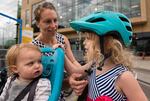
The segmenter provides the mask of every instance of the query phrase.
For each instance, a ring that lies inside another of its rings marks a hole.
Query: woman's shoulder
[[[56,33],[56,37],[58,38],[62,38],[66,39],[67,38],[68,39],[66,36],[60,33]]]
[[[56,38],[58,42],[58,43],[67,44],[68,44],[68,39],[65,35],[58,33],[56,34]]]
[[[40,47],[44,47],[45,46],[44,43],[37,39],[33,39],[32,42],[32,44],[37,46]]]

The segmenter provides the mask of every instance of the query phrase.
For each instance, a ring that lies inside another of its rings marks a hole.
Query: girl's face
[[[26,80],[31,80],[41,75],[43,70],[43,68],[41,62],[41,56],[42,56],[40,52],[39,51],[28,48],[24,48],[22,49],[21,49],[17,58],[16,67],[15,74],[16,72],[19,76],[19,79]]]
[[[93,37],[94,33],[87,33],[86,38],[83,44],[84,44],[85,52],[85,57],[84,58],[86,62],[88,62],[92,60],[97,59],[97,57],[100,55],[97,55],[97,51],[96,50],[97,48],[95,46],[95,39],[94,41],[95,37],[94,35]]]
[[[84,43],[85,53],[87,54],[88,56],[88,54],[93,52],[93,41],[88,39],[87,37],[86,40],[85,38],[83,45]]]
[[[42,13],[41,14],[40,21],[38,23],[38,27],[39,27],[42,34],[48,36],[54,36],[57,30],[58,26],[58,20],[57,16],[58,18],[56,11],[54,10],[48,9],[44,9]]]

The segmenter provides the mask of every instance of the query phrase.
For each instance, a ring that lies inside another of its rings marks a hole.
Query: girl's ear
[[[18,72],[17,66],[13,65],[10,67],[10,68],[13,73],[17,74]]]

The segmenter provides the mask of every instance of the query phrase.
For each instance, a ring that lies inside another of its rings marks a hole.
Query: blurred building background
[[[150,12],[147,10],[150,9],[150,0],[23,0],[22,3],[22,10],[21,17],[23,20],[23,26],[30,25],[30,27],[34,28],[35,35],[38,30],[35,23],[34,17],[34,13],[33,13],[36,7],[40,4],[46,1],[52,2],[56,8],[58,12],[59,16],[59,27],[58,32],[59,32],[66,35],[69,39],[71,44],[72,49],[75,54],[81,56],[83,47],[82,42],[84,39],[84,35],[76,34],[76,32],[72,29],[70,28],[69,23],[71,21],[78,19],[91,13],[95,11],[98,11],[107,10],[120,12],[124,14],[128,17],[129,17],[131,21],[133,26],[133,30],[136,41],[137,42],[133,41],[133,45],[136,45],[136,51],[142,52],[146,46],[144,45],[150,43]],[[146,48],[150,51],[150,46]],[[79,50],[81,54],[77,54]],[[76,57],[80,58],[77,56],[76,56]],[[138,42],[137,40],[138,38]]]
[[[65,35],[69,38],[73,52],[78,60],[82,60],[83,54],[83,46],[82,44],[84,39],[84,35],[79,33],[77,34],[74,30],[70,28],[69,23],[71,21],[78,19],[91,13],[97,11],[107,10],[120,12],[123,13],[130,18],[131,21],[133,26],[134,38],[132,45],[130,48],[134,48],[134,50],[138,53],[145,51],[147,55],[148,54],[150,53],[150,12],[147,10],[150,9],[150,0],[18,0],[18,2],[16,0],[15,3],[16,7],[18,3],[17,10],[15,10],[17,18],[21,18],[23,22],[23,27],[27,26],[33,28],[34,32],[34,36],[35,34],[36,36],[39,31],[39,30],[36,26],[34,18],[34,13],[33,13],[36,7],[40,4],[46,1],[52,2],[56,8],[58,12],[59,16],[59,27],[58,32],[59,32]],[[4,25],[6,27],[0,27],[0,67],[4,66],[5,55],[8,48],[13,44],[19,43],[18,42],[18,28],[16,28],[18,24],[15,22],[10,21],[12,20],[7,20],[6,25],[1,23],[0,24],[0,25]],[[4,17],[1,19],[4,20]],[[9,33],[13,33],[14,34],[9,34]]]
[[[132,49],[137,54],[135,55],[142,54],[150,55],[150,11],[149,13],[150,5],[150,0],[5,0],[1,0],[0,9],[0,13],[5,13],[4,10],[8,11],[6,14],[17,19],[22,19],[23,23],[23,28],[28,27],[33,28],[34,33],[35,37],[38,34],[39,30],[35,24],[34,13],[33,13],[36,7],[40,4],[46,1],[52,2],[56,8],[58,12],[59,16],[59,27],[58,32],[62,33],[68,37],[71,44],[71,47],[74,54],[77,60],[80,61],[83,59],[83,44],[82,44],[85,36],[84,35],[76,32],[69,26],[69,22],[80,18],[94,12],[99,11],[107,10],[120,12],[124,14],[128,17],[129,17],[132,23],[133,27],[133,39],[132,46],[129,48]],[[0,16],[0,65],[0,69],[2,69],[1,67],[5,67],[5,55],[9,47],[14,44],[18,43],[18,37],[19,33],[18,32],[19,28],[17,23],[9,19],[2,16]],[[137,56],[135,59],[137,63],[137,67],[136,72],[137,70],[138,79],[140,82],[148,98],[150,99],[150,92],[149,94],[150,86],[150,81],[149,77],[150,71],[149,65],[150,57],[148,57],[144,60]],[[15,16],[11,15],[13,11],[14,13],[15,11]],[[7,5],[2,2],[7,1]],[[6,21],[3,24],[2,21]],[[70,101],[70,99],[66,101]],[[142,84],[145,83],[144,85]]]
[[[21,10],[21,0],[10,0],[8,1],[4,0],[0,0],[1,4],[0,2],[0,70],[1,68],[1,67],[5,67],[5,55],[7,51],[8,48],[12,45],[18,43],[17,41],[18,41],[18,25],[17,21],[15,21],[15,19],[20,18]]]

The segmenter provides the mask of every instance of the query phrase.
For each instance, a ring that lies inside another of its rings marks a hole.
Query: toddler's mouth
[[[40,71],[37,71],[33,74],[38,75],[40,74]]]

